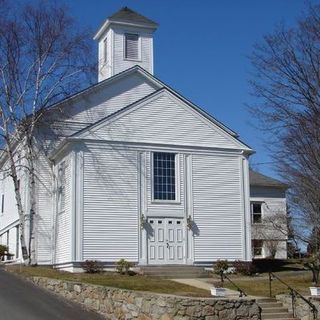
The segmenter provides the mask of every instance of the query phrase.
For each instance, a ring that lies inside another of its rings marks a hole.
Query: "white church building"
[[[83,260],[98,260],[108,265],[122,258],[139,265],[160,265],[164,264],[209,265],[219,259],[251,261],[253,255],[252,246],[252,210],[248,158],[254,151],[239,139],[236,133],[199,107],[179,94],[154,76],[153,53],[153,34],[157,28],[156,23],[126,7],[108,18],[93,38],[98,42],[98,54],[99,68],[98,83],[52,107],[53,113],[56,107],[64,111],[55,124],[64,135],[50,137],[49,128],[40,128],[46,144],[52,146],[49,153],[40,155],[37,164],[37,206],[35,224],[34,257],[39,265],[51,265],[66,270],[75,271]],[[0,243],[8,245],[14,261],[20,261],[18,218],[11,177],[4,177],[0,186]],[[262,190],[255,202],[264,203],[274,200],[278,210],[286,214],[285,187],[276,195],[268,185],[265,190],[261,185]],[[286,257],[286,237],[281,242],[282,253],[279,257]]]

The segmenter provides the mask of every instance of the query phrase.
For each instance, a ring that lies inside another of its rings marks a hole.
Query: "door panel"
[[[148,219],[149,228],[148,235],[148,258],[149,264],[181,264],[185,263],[184,252],[184,242],[183,223],[182,219],[162,218]]]

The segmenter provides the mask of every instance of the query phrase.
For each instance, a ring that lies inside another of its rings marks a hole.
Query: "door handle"
[[[169,243],[167,241],[167,247],[169,250]]]

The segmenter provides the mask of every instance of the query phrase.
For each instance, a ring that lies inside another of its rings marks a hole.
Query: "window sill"
[[[180,205],[181,203],[181,201],[177,200],[153,200],[152,199],[151,204],[165,204]]]

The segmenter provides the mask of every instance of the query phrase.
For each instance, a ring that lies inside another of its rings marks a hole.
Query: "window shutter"
[[[138,46],[139,40],[139,36],[136,34],[126,34],[125,37],[125,58],[129,59],[138,60],[139,58],[139,50]]]

